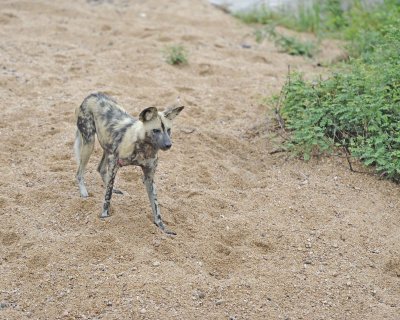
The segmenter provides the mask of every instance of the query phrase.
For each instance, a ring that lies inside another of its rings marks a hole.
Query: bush
[[[380,174],[400,182],[400,39],[398,31],[400,27],[400,18],[396,23],[380,28],[382,36],[372,52],[367,53],[368,59],[364,56],[352,61],[349,72],[340,72],[325,80],[319,80],[312,83],[307,82],[298,74],[294,74],[283,89],[284,97],[282,111],[282,116],[285,120],[287,127],[294,131],[288,144],[292,150],[303,155],[306,160],[313,154],[331,152],[337,147],[342,147],[347,151],[367,165],[373,165]]]

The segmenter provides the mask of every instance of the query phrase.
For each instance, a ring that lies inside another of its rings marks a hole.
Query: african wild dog
[[[166,150],[171,148],[171,132],[172,120],[185,108],[179,104],[159,113],[156,107],[145,108],[136,119],[129,115],[116,101],[102,93],[96,93],[88,96],[76,110],[77,131],[74,148],[79,166],[77,173],[77,179],[81,197],[88,197],[88,193],[84,183],[84,171],[94,147],[96,133],[100,144],[103,150],[103,155],[97,169],[106,185],[106,189],[102,212],[100,217],[104,218],[109,216],[110,201],[112,196],[114,180],[119,168],[128,165],[136,165],[142,168],[144,175],[144,181],[152,209],[154,223],[162,230],[168,234],[175,234],[174,232],[167,230],[161,218],[154,181],[153,181],[157,163],[159,149]],[[122,193],[119,191],[114,189],[114,193]]]

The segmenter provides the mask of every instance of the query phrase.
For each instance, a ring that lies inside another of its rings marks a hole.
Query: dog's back
[[[88,96],[76,110],[76,119],[79,133],[82,137],[83,143],[89,143],[93,141],[96,133],[97,133],[98,139],[103,149],[112,151],[114,145],[120,143],[123,136],[128,128],[132,126],[137,120],[130,115],[112,98],[102,93],[96,93]]]
[[[80,117],[84,117],[89,114],[93,115],[94,119],[100,119],[105,122],[113,120],[120,120],[125,117],[132,118],[124,109],[124,108],[117,103],[114,99],[102,93],[93,93],[84,99],[82,103],[76,110],[76,116],[78,121]]]

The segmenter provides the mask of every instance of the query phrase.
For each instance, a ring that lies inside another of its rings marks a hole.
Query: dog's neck
[[[144,140],[136,142],[134,149],[132,153],[129,157],[119,159],[117,163],[121,166],[132,165],[137,165],[142,166],[157,159],[157,156],[159,149],[150,142],[149,139],[144,139]]]

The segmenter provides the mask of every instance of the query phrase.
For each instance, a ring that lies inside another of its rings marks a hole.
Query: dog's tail
[[[80,152],[82,143],[82,139],[81,134],[78,128],[76,131],[76,135],[74,145],[74,152],[76,160],[79,165],[80,162]]]
[[[81,153],[86,151],[84,151],[86,145],[93,147],[95,136],[96,130],[94,118],[92,113],[91,113],[89,104],[90,100],[94,98],[94,96],[90,94],[75,111],[75,115],[77,127],[76,135],[74,145],[74,151],[76,159],[79,165],[83,155],[83,158],[87,157]],[[85,150],[90,153],[86,156],[89,157],[92,150]]]

